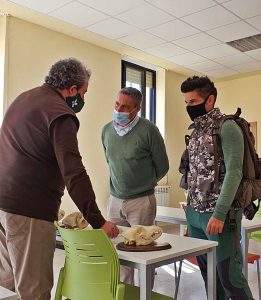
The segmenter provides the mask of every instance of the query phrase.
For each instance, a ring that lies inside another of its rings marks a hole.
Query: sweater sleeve
[[[90,179],[86,172],[85,168],[83,165],[81,156],[78,148],[77,131],[77,127],[75,122],[71,116],[59,117],[54,121],[50,130],[51,132],[51,137],[55,153],[59,167],[69,194],[72,199],[87,221],[91,224],[93,228],[98,228],[102,227],[105,221],[99,209],[95,200],[95,196]]]
[[[103,147],[105,158],[107,162],[108,163],[109,163],[108,160],[106,153],[106,144],[105,139],[106,133],[106,129],[108,125],[105,125],[102,130],[101,139]]]
[[[156,172],[157,181],[158,181],[165,176],[169,169],[169,163],[165,145],[162,137],[157,127],[155,126],[153,131],[152,132],[150,142],[152,159]]]
[[[244,141],[243,134],[240,128],[234,121],[229,120],[224,122],[221,131],[221,141],[224,160],[226,171],[220,194],[218,198],[213,216],[219,220],[224,221],[233,201],[242,178],[243,174]]]

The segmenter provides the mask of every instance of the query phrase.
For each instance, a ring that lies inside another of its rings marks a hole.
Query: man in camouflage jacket
[[[253,298],[247,282],[242,272],[242,254],[234,234],[240,234],[242,214],[242,210],[238,209],[235,216],[236,222],[236,233],[231,230],[228,218],[228,213],[234,198],[242,177],[243,160],[244,146],[243,135],[239,127],[234,121],[228,120],[224,122],[221,131],[221,143],[223,154],[223,158],[218,158],[219,177],[218,184],[215,180],[214,153],[212,131],[216,121],[223,116],[218,108],[214,108],[217,95],[217,91],[212,81],[207,77],[202,77],[194,76],[184,81],[181,86],[181,90],[184,94],[187,111],[193,123],[189,128],[193,130],[188,144],[189,168],[187,175],[188,191],[188,205],[186,212],[189,236],[202,239],[218,241],[217,254],[217,299],[220,300],[230,299],[235,300],[252,300]],[[206,286],[207,280],[207,264],[206,255],[196,257]]]

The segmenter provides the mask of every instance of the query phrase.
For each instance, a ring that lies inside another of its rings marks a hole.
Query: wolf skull
[[[63,219],[62,222],[66,228],[75,229],[82,229],[88,226],[88,223],[84,218],[82,214],[83,213],[78,212],[74,212],[70,214]]]
[[[160,237],[163,232],[163,230],[159,227],[154,225],[152,226],[148,226],[136,225],[126,230],[121,232],[121,234],[124,238],[124,243],[128,245],[134,245],[138,246],[143,245],[148,245],[152,243],[155,240]]]
[[[65,214],[65,211],[61,209],[59,209],[58,214],[58,221],[59,221],[64,218]]]

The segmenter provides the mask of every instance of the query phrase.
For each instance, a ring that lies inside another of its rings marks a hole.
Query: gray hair
[[[88,81],[91,75],[91,71],[86,69],[83,63],[74,58],[70,58],[66,59],[60,60],[53,64],[48,74],[45,78],[45,83],[49,84],[59,89],[65,89],[69,88],[75,84],[79,90],[83,86],[86,81]]]
[[[132,87],[124,87],[126,88],[122,88],[119,92],[119,93],[130,96],[132,99],[135,105],[136,106],[140,105],[142,101],[143,95],[142,97],[142,93],[137,89]]]

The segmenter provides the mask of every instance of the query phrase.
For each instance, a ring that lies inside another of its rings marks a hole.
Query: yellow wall
[[[79,40],[34,24],[12,17],[8,17],[8,59],[6,60],[8,85],[6,88],[6,101],[5,110],[17,95],[23,91],[42,84],[45,77],[52,63],[64,57],[75,57],[84,62],[92,71],[92,75],[88,92],[86,96],[86,104],[82,112],[78,114],[81,124],[78,136],[80,151],[82,155],[84,164],[91,179],[96,195],[98,204],[105,215],[106,211],[106,203],[109,192],[109,177],[107,164],[106,164],[100,139],[101,131],[103,125],[111,120],[114,101],[117,92],[120,88],[121,78],[121,55],[111,51]],[[166,126],[165,121],[165,103],[167,98],[165,94],[165,70],[160,69],[157,73],[157,124],[163,136],[165,135]],[[66,193],[62,203],[62,208],[68,212],[76,209],[68,194]],[[161,184],[168,184],[166,176],[161,182]]]
[[[105,212],[106,202],[108,195],[108,171],[100,139],[102,126],[107,122],[111,120],[114,101],[116,92],[120,89],[121,77],[121,56],[116,53],[50,30],[21,20],[10,16],[9,21],[9,55],[7,63],[8,69],[8,81],[7,100],[8,106],[18,94],[25,90],[42,84],[51,64],[59,59],[67,57],[75,57],[84,62],[92,71],[92,76],[90,82],[88,93],[86,95],[86,104],[82,112],[78,114],[81,124],[78,136],[80,151],[82,155],[84,164],[90,176],[96,195],[99,207]],[[75,209],[73,202],[67,195],[64,199],[62,207],[67,211]]]
[[[249,76],[244,78],[225,81],[216,83],[216,86],[218,90],[218,98],[217,105],[221,108],[222,112],[230,114],[235,112],[238,106],[243,110],[241,116],[245,118],[250,122],[257,121],[257,150],[260,156],[261,154],[261,138],[260,140],[261,125],[261,75],[257,75],[253,76]]]
[[[165,117],[166,100],[165,91],[165,79],[166,81],[165,75],[166,71],[163,69],[161,69],[157,71],[156,78],[156,124],[163,137],[165,136],[165,128],[166,130]]]
[[[179,164],[181,155],[185,147],[184,136],[186,133],[189,122],[189,118],[187,117],[183,95],[180,91],[180,85],[186,78],[185,76],[174,73],[175,72],[166,71],[166,139],[166,143],[169,159],[170,165],[170,169],[168,175],[168,183],[171,187],[170,192],[170,206],[178,206],[178,201],[184,201],[185,199],[183,190],[179,188],[179,183],[181,175],[178,171]]]
[[[6,67],[7,81],[5,93],[5,109],[18,94],[27,89],[42,84],[51,64],[59,59],[67,57],[75,57],[84,62],[92,71],[92,75],[88,92],[86,98],[86,105],[82,112],[78,114],[81,124],[78,136],[80,149],[84,164],[91,178],[99,206],[104,214],[106,210],[106,203],[109,192],[109,183],[108,168],[106,164],[100,139],[101,130],[104,124],[111,120],[114,101],[117,92],[120,88],[121,76],[121,55],[117,53],[25,21],[12,17],[8,17],[8,27],[7,38],[8,56],[6,56]],[[162,180],[161,184],[167,184],[171,186],[170,206],[178,206],[178,201],[184,201],[184,191],[179,188],[180,175],[178,169],[180,158],[185,146],[184,139],[190,120],[186,112],[183,96],[180,91],[180,86],[187,76],[182,75],[161,69],[157,73],[157,112],[156,123],[165,139],[170,163],[170,169],[167,177]],[[217,106],[225,113],[233,113],[239,105],[242,109],[244,117],[251,121],[258,121],[258,133],[261,129],[261,105],[259,100],[260,94],[259,82],[261,82],[261,75],[255,75],[239,79],[217,82],[218,94]],[[62,208],[67,211],[76,210],[72,201],[67,194],[63,200]],[[3,24],[5,25],[5,17],[0,17],[0,51],[3,51]],[[261,153],[261,140],[258,139],[258,149]]]

